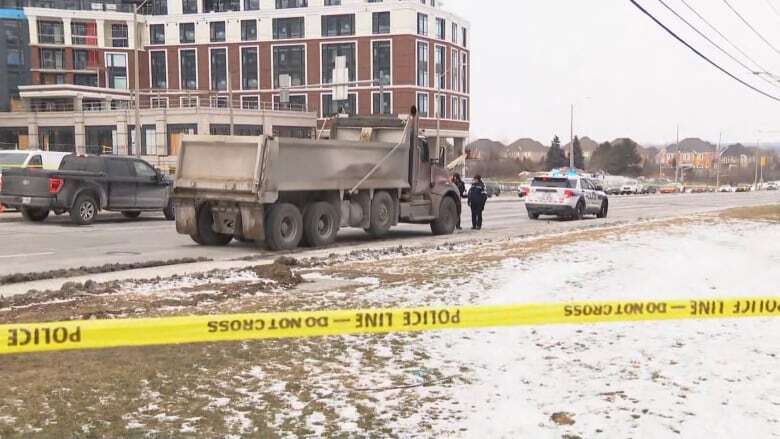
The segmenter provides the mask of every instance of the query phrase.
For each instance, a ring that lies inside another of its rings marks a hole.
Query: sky
[[[679,125],[680,138],[699,137],[715,143],[722,137],[724,143],[780,142],[780,81],[765,74],[766,82],[752,72],[762,69],[780,76],[780,0],[662,0],[671,8],[746,66],[736,63],[692,30],[664,7],[660,0],[636,0],[645,8],[696,48],[734,75],[776,97],[778,101],[758,94],[722,73],[674,39],[627,0],[444,0],[444,7],[469,21],[471,26],[472,121],[471,140],[486,137],[508,143],[522,137],[531,137],[548,144],[556,133],[566,144],[570,136],[570,108],[574,104],[574,130],[576,135],[589,136],[598,142],[628,136],[643,144],[666,144],[674,142]],[[684,3],[689,5],[755,62],[756,66],[691,12]],[[764,42],[727,7],[728,1],[768,43]]]

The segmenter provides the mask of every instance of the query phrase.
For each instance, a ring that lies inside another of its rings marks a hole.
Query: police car
[[[575,172],[561,173],[557,171],[544,176],[536,177],[532,180],[526,200],[526,208],[530,219],[538,219],[540,215],[552,215],[568,219],[581,219],[586,215],[594,215],[598,218],[606,218],[608,213],[609,205],[608,197],[600,183],[593,179]]]

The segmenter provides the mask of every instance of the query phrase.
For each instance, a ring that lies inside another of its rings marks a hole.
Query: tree
[[[605,142],[600,144],[596,151],[595,150],[591,157],[589,169],[593,171],[607,171],[609,165],[609,161],[612,151],[612,146],[609,142]]]
[[[642,170],[641,163],[641,157],[638,152],[638,145],[633,141],[629,139],[621,139],[612,144],[606,142],[601,144],[594,153],[591,160],[591,170],[602,170],[614,175],[625,175],[636,176],[640,174]]]
[[[568,161],[564,152],[561,148],[560,143],[560,138],[556,135],[553,139],[550,148],[547,153],[545,161],[545,169],[550,170],[566,166]]]
[[[574,163],[574,167],[578,169],[585,169],[585,164],[584,155],[582,150],[580,141],[576,135],[573,141]]]

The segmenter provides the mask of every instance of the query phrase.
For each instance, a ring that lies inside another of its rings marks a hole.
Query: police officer
[[[486,188],[482,180],[480,175],[476,175],[468,193],[468,203],[471,209],[472,215],[472,229],[479,230],[482,228],[482,221],[483,219],[482,214],[488,197],[487,195]]]

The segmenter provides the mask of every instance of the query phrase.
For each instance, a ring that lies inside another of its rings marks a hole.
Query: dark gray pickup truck
[[[112,156],[90,156],[86,157],[68,156],[62,162],[59,169],[55,171],[38,169],[10,169],[3,172],[2,179],[2,190],[0,194],[0,203],[19,209],[28,221],[43,222],[52,211],[58,215],[68,212],[73,223],[80,225],[92,224],[101,210],[118,211],[128,218],[136,218],[144,211],[162,211],[168,220],[174,220],[174,205],[170,196],[172,181],[143,160],[133,158]]]

